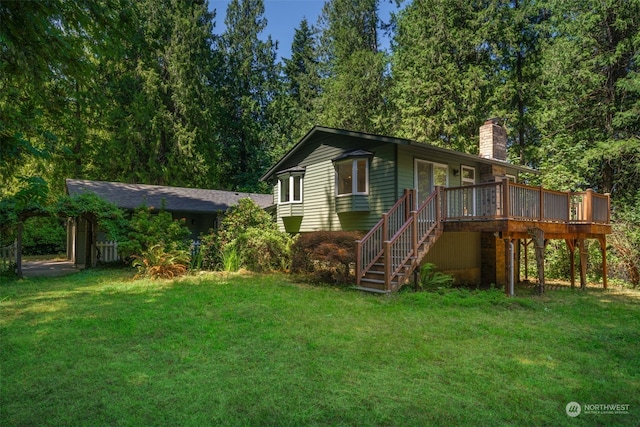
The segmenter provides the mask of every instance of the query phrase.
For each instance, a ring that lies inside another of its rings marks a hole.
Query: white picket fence
[[[105,263],[120,261],[120,258],[118,252],[118,241],[104,241],[102,242],[97,242],[96,246],[99,251],[100,255],[100,262]],[[192,242],[190,246],[190,251],[193,258],[198,254],[200,250],[201,242],[197,240]]]
[[[118,253],[118,241],[105,241],[103,242],[97,242],[96,246],[99,252],[99,258],[100,262],[104,263],[115,262],[120,260]]]
[[[17,264],[17,241],[15,241],[12,244],[4,247],[0,247],[0,271],[4,271],[10,268],[11,264]]]

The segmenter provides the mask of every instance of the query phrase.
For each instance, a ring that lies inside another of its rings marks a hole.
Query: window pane
[[[418,160],[416,163],[416,187],[418,191],[418,206],[424,202],[428,197],[431,193],[433,188],[432,183],[432,175],[433,165],[427,162]]]
[[[437,186],[446,186],[447,184],[447,178],[448,168],[445,166],[438,165],[434,165],[434,185]]]
[[[285,177],[280,179],[280,201],[283,202],[288,202],[290,199],[290,192],[289,177]]]
[[[356,168],[357,166],[357,193],[367,193],[367,159],[360,159],[356,161],[357,163]]]
[[[475,181],[475,169],[465,168],[463,168],[462,171],[462,178],[465,180]]]
[[[462,167],[462,184],[463,186],[474,185],[475,183],[475,169],[467,167]]]
[[[348,162],[342,162],[337,165],[338,185],[338,194],[352,194],[352,162],[350,161]]]
[[[302,199],[301,195],[302,185],[302,176],[294,176],[293,179],[293,201],[301,201]]]

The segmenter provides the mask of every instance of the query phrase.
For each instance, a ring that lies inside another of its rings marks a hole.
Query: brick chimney
[[[480,142],[479,147],[479,153],[481,157],[504,161],[507,161],[507,153],[506,149],[507,145],[507,138],[506,131],[499,123],[498,119],[489,119],[479,128],[479,138]]]

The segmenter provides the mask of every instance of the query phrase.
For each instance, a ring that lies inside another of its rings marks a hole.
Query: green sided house
[[[249,198],[262,208],[269,209],[273,200],[273,195],[216,190],[100,181],[66,179],[66,193],[71,196],[77,196],[87,192],[93,193],[105,200],[128,212],[145,205],[155,212],[162,207],[176,219],[183,219],[191,232],[191,239],[195,240],[202,234],[217,228],[222,217],[227,210],[238,203],[240,199]],[[78,265],[95,265],[98,260],[108,261],[106,250],[100,250],[105,239],[104,233],[84,218],[69,218],[67,226],[67,257]]]
[[[589,191],[582,193],[557,192],[519,184],[523,174],[537,174],[535,170],[507,162],[507,137],[505,129],[492,119],[480,128],[479,155],[472,155],[409,140],[318,126],[312,129],[263,176],[262,181],[272,183],[277,222],[280,229],[292,233],[323,231],[361,231],[367,234],[357,245],[356,279],[358,288],[375,292],[391,292],[399,289],[422,263],[430,262],[462,283],[507,285],[517,279],[516,256],[521,243],[534,239],[542,249],[547,239],[565,239],[573,255],[575,248],[582,248],[585,237],[598,239],[604,252],[606,234],[610,233],[608,196]]]

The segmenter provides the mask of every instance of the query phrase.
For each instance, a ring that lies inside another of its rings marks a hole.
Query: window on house
[[[476,198],[475,189],[467,189],[461,193],[462,195],[462,214],[471,216],[475,215],[476,208],[476,204],[475,202]],[[462,165],[461,168],[461,186],[470,186],[475,185],[475,169],[471,167]]]
[[[448,165],[435,163],[419,159],[415,159],[415,187],[417,190],[417,206],[423,203],[433,192],[437,186],[448,186]]]
[[[462,186],[475,185],[475,169],[471,167],[462,165],[464,166],[461,166],[461,176]]]
[[[369,163],[367,158],[356,158],[337,162],[336,165],[336,181],[337,195],[360,194],[368,194],[368,171]]]
[[[279,183],[279,192],[280,196],[279,201],[281,203],[302,203],[302,196],[303,176],[300,174],[287,174],[278,177]]]

